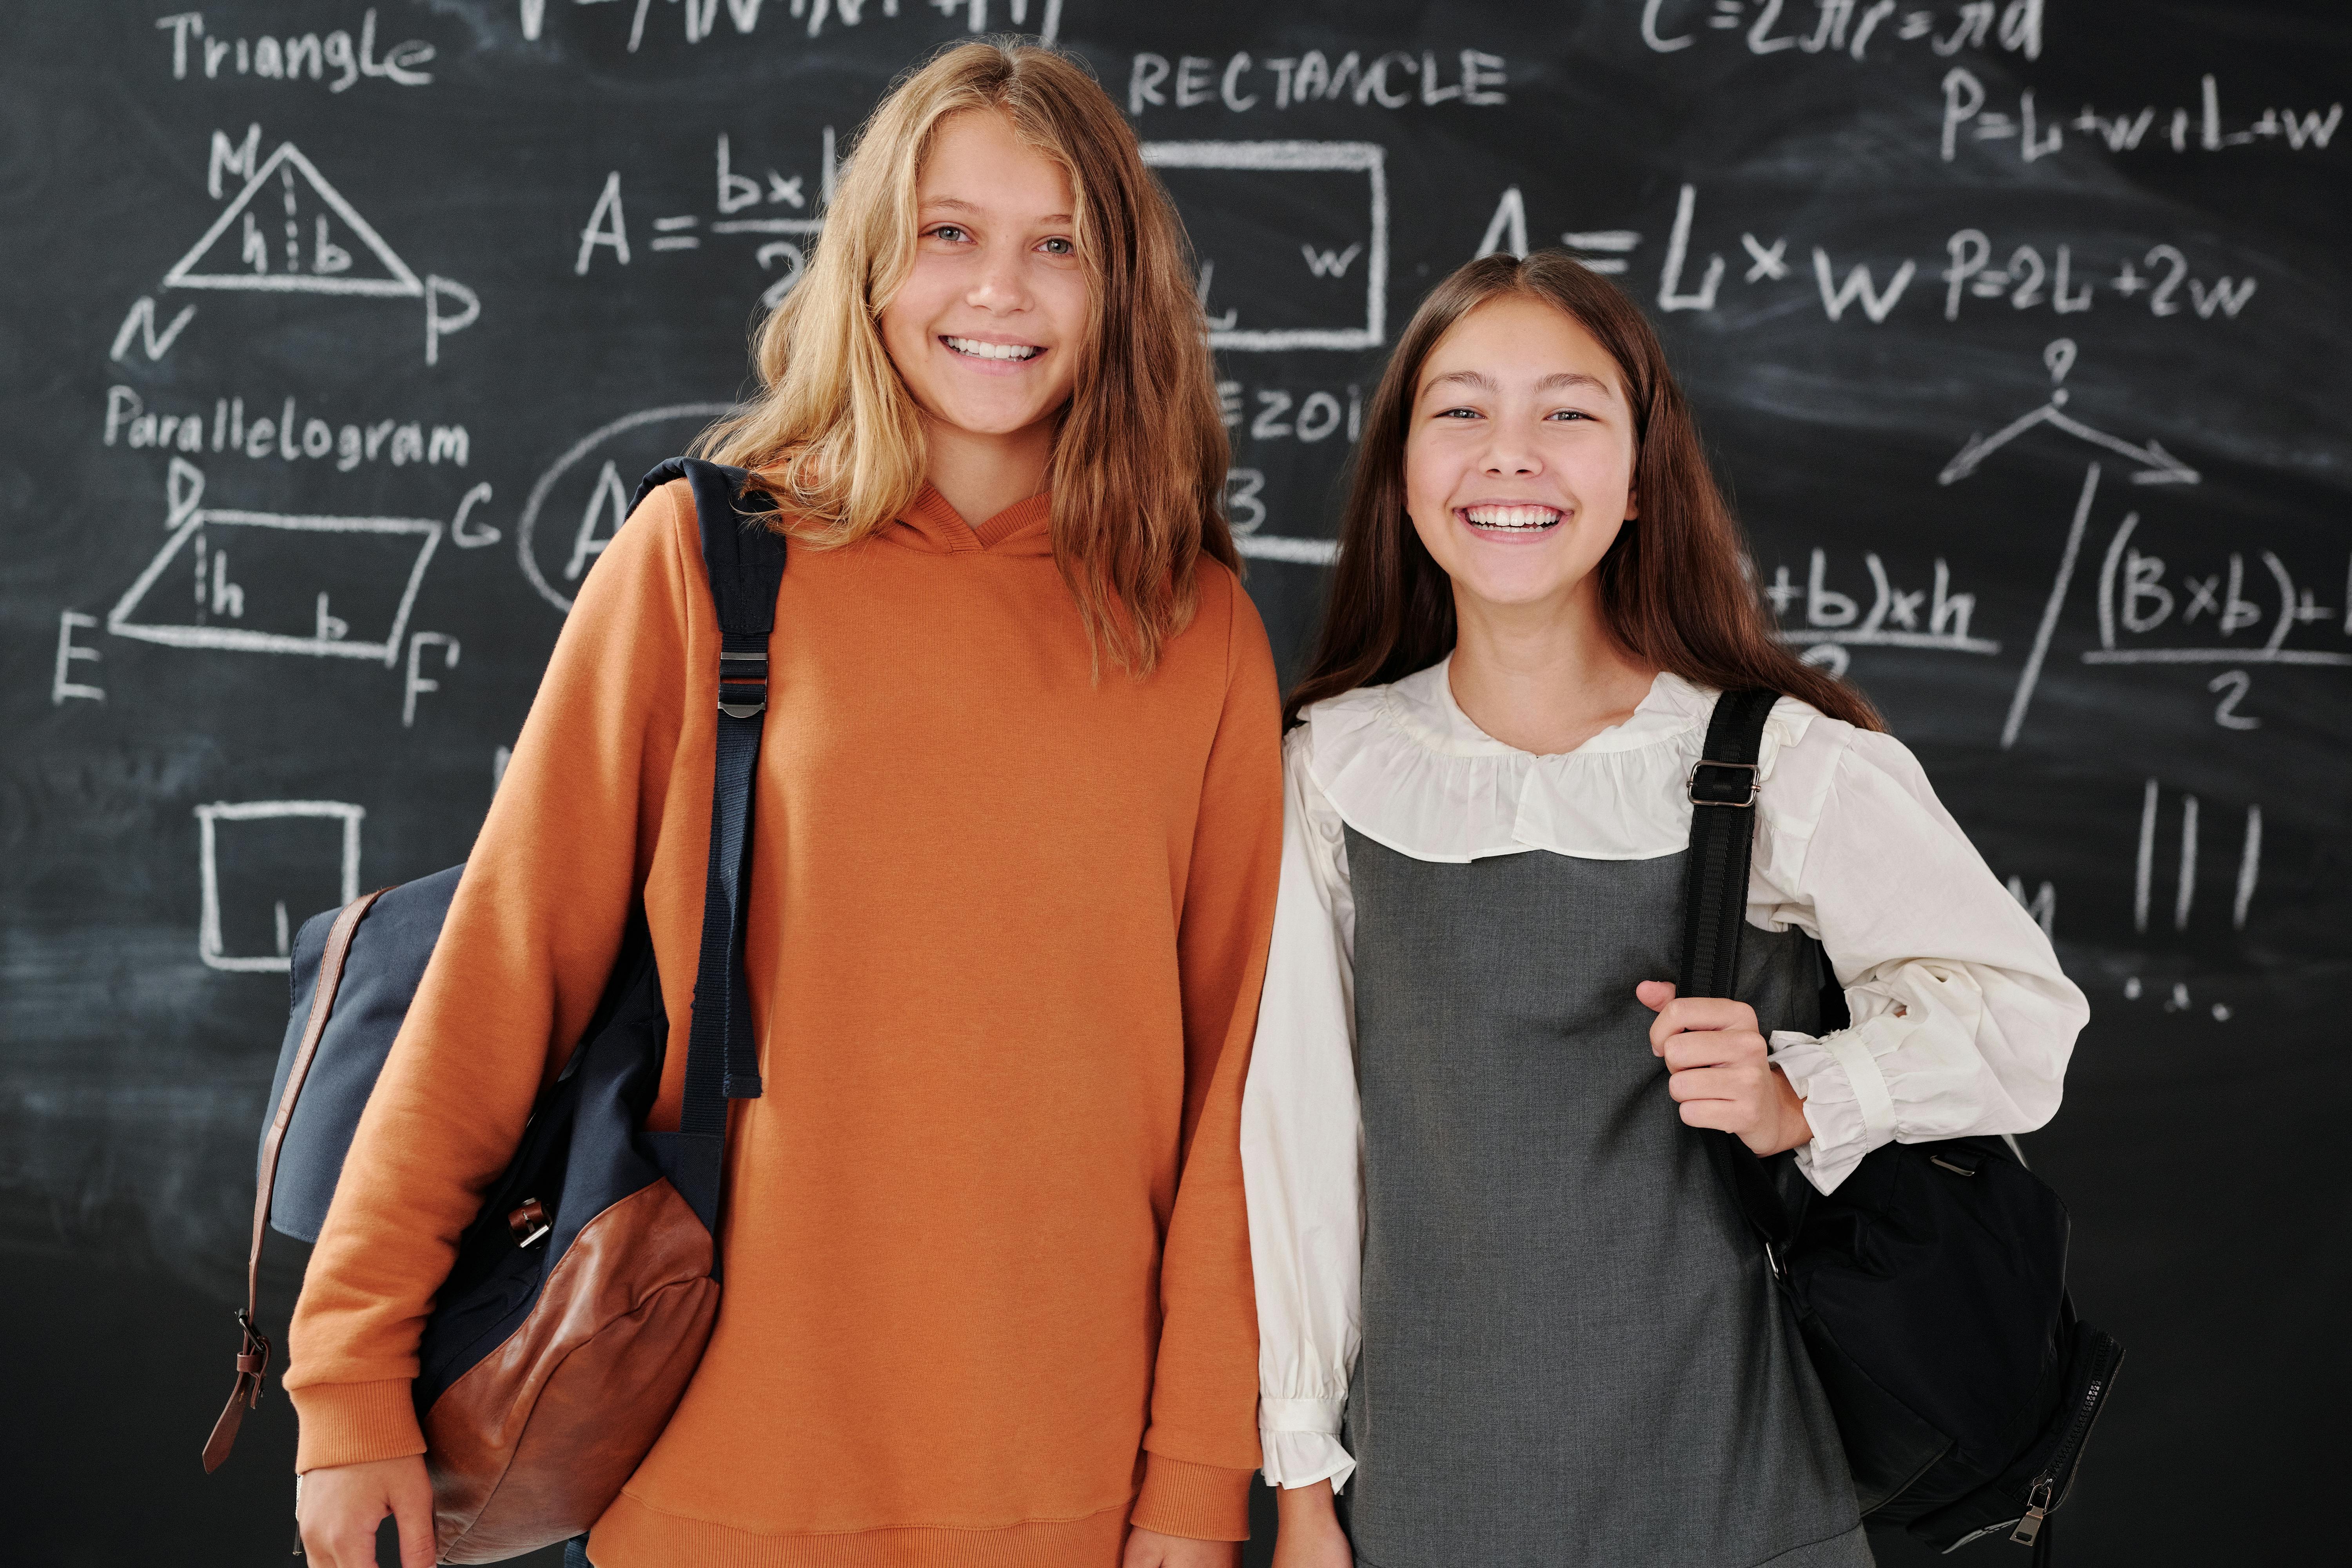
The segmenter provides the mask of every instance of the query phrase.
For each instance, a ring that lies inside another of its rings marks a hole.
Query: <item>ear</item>
[[[1637,521],[1639,517],[1638,491],[1629,487],[1625,504],[1624,520],[1628,521]]]

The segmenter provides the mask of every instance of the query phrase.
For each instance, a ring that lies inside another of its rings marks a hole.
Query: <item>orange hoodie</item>
[[[1128,1523],[1202,1540],[1245,1537],[1248,1472],[1257,1464],[1255,1336],[1236,1123],[1276,886],[1281,807],[1276,679],[1261,623],[1230,571],[1202,565],[1199,614],[1147,679],[1090,668],[1087,638],[1052,556],[1044,495],[971,528],[929,488],[898,522],[857,546],[790,550],[780,596],[758,790],[746,962],[766,1093],[734,1106],[722,1223],[726,1283],[709,1351],[667,1432],[591,1536],[598,1566],[1114,1565]],[[300,1414],[300,1469],[423,1452],[408,1392],[421,1326],[461,1233],[596,1004],[633,897],[643,889],[672,1026],[657,1128],[677,1121],[706,868],[719,639],[686,484],[658,490],[618,532],[583,585],[452,906],[441,941],[355,1139],[290,1331],[288,1385]]]

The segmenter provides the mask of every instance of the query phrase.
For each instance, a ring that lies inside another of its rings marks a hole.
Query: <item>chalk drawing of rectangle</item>
[[[1336,560],[1339,546],[1336,540],[1256,534],[1235,535],[1234,542],[1238,552],[1244,557],[1301,564],[1329,565]]]
[[[111,634],[168,646],[372,659],[390,667],[397,662],[407,622],[425,574],[446,527],[436,519],[302,515],[201,508],[188,515],[109,614],[107,626]],[[375,640],[298,636],[222,626],[144,623],[131,618],[152,586],[203,528],[209,527],[250,527],[327,535],[411,536],[422,540],[384,639]]]
[[[340,874],[340,903],[348,904],[357,897],[360,859],[360,832],[366,810],[358,805],[326,801],[279,801],[272,802],[216,803],[194,808],[200,826],[200,874],[202,900],[198,955],[206,966],[230,972],[288,972],[291,966],[289,954],[232,955],[223,952],[217,843],[217,823],[289,818],[339,818],[342,822]]]
[[[1362,172],[1367,175],[1370,231],[1367,258],[1365,325],[1349,329],[1216,330],[1210,333],[1211,347],[1246,352],[1274,352],[1294,349],[1356,350],[1379,346],[1384,340],[1385,291],[1388,268],[1388,195],[1385,178],[1385,149],[1378,143],[1349,142],[1176,142],[1143,143],[1140,150],[1146,164],[1156,168],[1300,172]]]

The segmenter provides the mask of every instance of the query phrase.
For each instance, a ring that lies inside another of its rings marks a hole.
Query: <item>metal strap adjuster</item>
[[[718,708],[722,713],[738,720],[753,718],[764,710],[767,677],[767,653],[763,651],[721,651],[719,656],[722,663],[719,678]],[[731,672],[726,666],[738,662],[757,664],[756,671]]]
[[[1686,779],[1686,792],[1694,805],[1726,806],[1744,809],[1751,807],[1759,790],[1757,763],[1731,763],[1704,759],[1694,764]],[[1701,774],[1711,772],[1717,775],[1745,773],[1745,778],[1712,776],[1703,784]]]

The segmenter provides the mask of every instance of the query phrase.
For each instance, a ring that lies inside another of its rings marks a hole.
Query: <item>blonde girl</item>
[[[761,334],[761,395],[705,438],[705,455],[754,470],[790,539],[772,638],[746,953],[765,1093],[735,1106],[721,1225],[727,1285],[706,1356],[664,1436],[584,1542],[595,1566],[1196,1568],[1232,1562],[1255,1448],[1253,1321],[1236,1123],[1277,871],[1280,814],[1276,678],[1218,507],[1227,455],[1180,226],[1118,112],[1082,68],[1053,51],[972,43],[945,53],[897,87],[864,131],[808,274]],[[290,1387],[301,1417],[302,1532],[314,1565],[372,1564],[377,1521],[394,1516],[409,1568],[432,1561],[429,1486],[408,1390],[420,1327],[460,1233],[589,1015],[637,900],[648,917],[676,1042],[686,1038],[705,873],[717,637],[687,484],[657,489],[618,533],[583,585],[455,900],[439,948],[354,1143],[293,1325]],[[677,1124],[686,1053],[672,1050],[654,1124]]]

